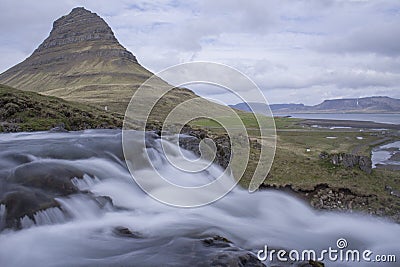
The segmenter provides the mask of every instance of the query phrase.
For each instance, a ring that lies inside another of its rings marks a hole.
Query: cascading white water
[[[28,228],[35,225],[50,225],[60,223],[67,221],[67,219],[64,213],[58,208],[48,208],[48,209],[40,211],[34,214],[33,219],[32,221],[28,216],[24,216],[21,220],[22,228]]]
[[[319,251],[332,247],[337,249],[335,241],[344,237],[348,243],[347,249],[371,250],[375,254],[393,254],[400,260],[399,247],[400,225],[363,215],[330,212],[316,212],[300,201],[284,193],[275,191],[262,191],[251,194],[244,190],[237,188],[217,202],[199,208],[175,208],[158,202],[144,193],[135,183],[121,160],[120,135],[117,131],[99,131],[64,133],[6,134],[0,137],[0,163],[12,170],[25,163],[6,162],[6,155],[17,154],[34,155],[28,160],[49,164],[60,164],[68,168],[76,168],[85,174],[82,179],[76,178],[71,180],[79,190],[91,192],[55,197],[60,207],[37,213],[35,217],[36,225],[24,217],[21,224],[28,229],[18,230],[3,230],[0,234],[0,266],[183,266],[200,264],[207,254],[197,254],[191,248],[196,247],[196,240],[216,235],[225,237],[241,248],[256,253],[266,245],[270,248],[292,250],[312,249]],[[170,165],[159,151],[160,141],[156,140],[148,149],[152,151],[157,170],[174,180],[186,185],[196,185],[208,182],[218,176],[222,170],[214,165],[211,170],[193,175],[185,174]],[[117,227],[123,227],[140,234],[141,238],[128,238],[114,233]],[[334,262],[325,261],[326,266],[375,266],[374,263]],[[5,207],[0,204],[0,219],[4,217]],[[152,175],[144,166],[139,174]],[[394,263],[381,264],[375,263],[379,266],[399,266]],[[111,198],[113,205],[104,200],[104,196]],[[53,149],[51,153],[47,152],[44,145]],[[138,160],[144,155],[137,153]],[[62,221],[61,216],[69,216]],[[174,147],[176,153],[180,147]]]
[[[95,185],[95,184],[100,182],[100,180],[96,177],[92,178],[85,174],[81,179],[75,178],[71,179],[71,181],[78,189],[82,191],[84,190],[88,190]]]

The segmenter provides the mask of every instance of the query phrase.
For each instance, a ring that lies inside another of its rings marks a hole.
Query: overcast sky
[[[155,73],[169,66],[184,62],[205,60],[227,64],[248,75],[263,91],[270,103],[294,103],[317,104],[324,99],[384,95],[400,98],[400,0],[305,0],[301,1],[269,0],[250,1],[218,0],[189,1],[185,0],[157,0],[153,1],[99,0],[84,1],[74,0],[44,0],[38,1],[0,0],[0,33],[0,73],[26,58],[48,36],[54,20],[70,12],[73,7],[82,6],[100,15],[110,25],[121,44],[134,53],[141,64]]]

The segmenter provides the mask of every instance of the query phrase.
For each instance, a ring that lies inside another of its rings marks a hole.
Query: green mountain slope
[[[93,107],[78,103],[68,102],[60,98],[45,96],[32,92],[24,92],[5,85],[0,85],[0,132],[35,131],[44,130],[48,130],[54,127],[64,128],[67,130],[79,130],[93,128],[110,128],[121,127],[122,123],[122,116],[106,112]]]

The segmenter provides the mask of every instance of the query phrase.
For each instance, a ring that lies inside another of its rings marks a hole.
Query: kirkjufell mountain
[[[69,14],[58,19],[54,23],[50,34],[28,58],[0,75],[0,83],[14,87],[21,90],[32,91],[47,95],[59,97],[71,101],[87,103],[103,108],[107,106],[109,111],[123,113],[135,89],[154,74],[139,64],[135,56],[121,45],[116,38],[112,30],[100,16],[82,7],[73,9]],[[176,100],[197,97],[192,91],[185,89],[177,89],[166,97],[166,102],[176,102]],[[160,86],[167,85],[164,81],[160,80]],[[173,101],[168,101],[168,98],[173,98]]]

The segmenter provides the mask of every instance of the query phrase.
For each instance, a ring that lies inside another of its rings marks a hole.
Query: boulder
[[[372,162],[370,157],[364,156],[360,156],[352,154],[344,153],[338,153],[328,154],[327,152],[323,152],[318,156],[322,160],[329,160],[333,165],[338,166],[342,166],[346,168],[355,168],[357,167],[368,174],[371,174],[372,170]]]

